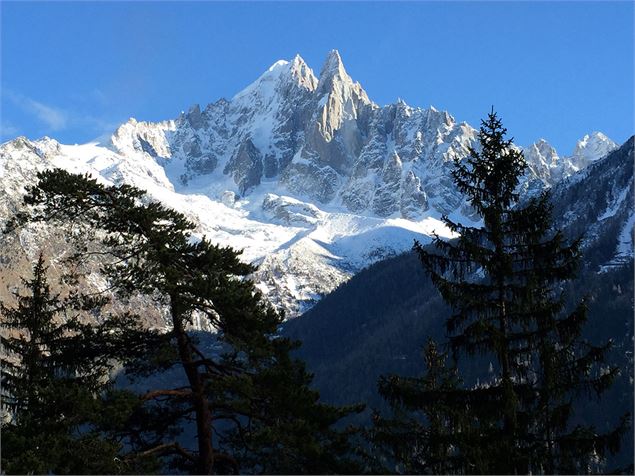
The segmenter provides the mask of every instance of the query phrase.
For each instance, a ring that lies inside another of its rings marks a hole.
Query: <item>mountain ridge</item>
[[[0,222],[18,208],[24,185],[33,183],[36,171],[55,166],[95,176],[107,183],[128,183],[148,191],[149,196],[182,212],[198,224],[197,233],[244,250],[244,259],[260,266],[254,278],[276,306],[293,316],[302,312],[356,272],[379,259],[407,250],[415,238],[425,242],[433,231],[448,237],[452,236],[439,220],[443,213],[469,222],[472,212],[454,186],[450,173],[454,158],[464,159],[475,142],[476,130],[465,122],[458,123],[448,112],[410,107],[403,101],[381,107],[371,101],[361,85],[348,75],[338,51],[332,50],[317,77],[299,54],[290,61],[278,61],[230,100],[220,99],[203,107],[195,104],[176,118],[158,122],[130,120],[118,127],[106,144],[65,145],[47,137],[34,142],[22,137],[0,145],[0,175],[3,179],[4,198],[0,198]],[[572,156],[561,157],[545,140],[525,149],[530,167],[522,185],[524,193],[533,193],[560,182],[613,150],[617,145],[601,133],[591,133],[580,139]]]
[[[118,140],[111,141],[116,151],[145,150],[156,157],[181,159],[186,172],[175,178],[186,183],[197,175],[211,174],[217,167],[233,178],[235,191],[244,195],[263,180],[276,177],[288,192],[322,203],[338,203],[354,213],[372,213],[378,216],[389,216],[399,212],[405,218],[415,217],[413,204],[423,208],[430,206],[449,213],[459,206],[450,184],[437,181],[440,175],[448,176],[447,163],[455,157],[466,156],[468,147],[474,144],[475,130],[465,122],[459,123],[449,114],[432,108],[413,108],[401,101],[381,107],[371,101],[361,86],[348,75],[338,52],[334,49],[327,58],[318,78],[298,54],[291,62],[281,60],[229,101],[221,100],[210,104],[201,112],[198,104],[175,120],[156,123],[136,122],[136,137],[128,137],[125,144]],[[526,148],[530,161],[534,161],[530,178],[549,186],[589,164],[587,141],[594,143],[593,157],[604,156],[617,145],[601,133],[591,133],[581,139],[570,156],[559,156],[553,148],[551,158],[557,163],[547,163],[541,153],[531,153],[536,144],[545,143],[544,138]],[[156,128],[175,133],[173,137],[157,137]],[[203,138],[187,128],[205,131]],[[438,170],[427,175],[423,169],[431,167]],[[284,108],[293,102],[293,111]],[[238,129],[232,121],[242,123]],[[280,105],[280,97],[288,101]]]

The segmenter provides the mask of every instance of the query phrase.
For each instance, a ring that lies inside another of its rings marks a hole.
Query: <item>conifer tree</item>
[[[119,473],[122,469],[117,463],[121,445],[91,427],[101,404],[101,393],[105,390],[110,364],[109,360],[93,353],[93,338],[99,336],[96,330],[80,322],[75,310],[78,306],[77,296],[63,299],[51,292],[46,275],[47,268],[41,253],[33,268],[33,276],[30,280],[22,279],[26,294],[16,292],[17,306],[12,308],[0,303],[3,330],[1,359],[2,367],[2,404],[10,419],[2,428],[2,469],[9,474],[20,473]],[[97,303],[93,301],[89,307],[94,309]],[[81,427],[90,428],[80,432]]]
[[[301,408],[281,406],[289,401],[268,396],[263,386],[269,375],[284,375],[283,368],[294,367],[284,343],[277,335],[282,318],[262,297],[248,278],[255,268],[240,261],[238,252],[231,248],[214,245],[205,238],[198,239],[192,235],[194,224],[183,215],[148,199],[141,190],[126,185],[105,186],[86,176],[73,175],[59,169],[40,173],[39,185],[28,190],[25,202],[29,209],[10,224],[9,229],[30,220],[65,224],[75,229],[69,236],[88,238],[74,258],[81,261],[97,255],[105,262],[101,269],[122,298],[138,292],[151,297],[168,310],[172,328],[170,334],[176,357],[163,363],[165,368],[179,364],[185,373],[187,386],[155,389],[142,396],[143,400],[171,408],[173,413],[185,417],[192,416],[196,426],[197,449],[185,448],[175,440],[155,439],[156,445],[139,454],[169,457],[173,467],[199,474],[239,472],[245,468],[266,468],[276,471],[285,466],[267,466],[269,461],[282,460],[282,452],[299,462],[305,453],[301,435],[286,434],[288,444],[280,445],[275,432],[255,437],[254,427],[273,429],[282,437],[280,421],[304,418],[319,434],[313,435],[315,444],[328,447],[339,435],[328,427],[342,415],[306,398]],[[217,350],[211,353],[203,351],[187,328],[196,321],[206,323],[215,330]],[[306,374],[297,372],[285,376],[286,387],[281,392],[308,394]],[[239,432],[246,421],[252,430],[248,439],[240,440],[245,449],[240,451],[233,446],[223,444],[232,430]],[[247,453],[263,459],[255,463],[238,459]],[[278,414],[274,426],[266,423],[269,416]],[[293,472],[308,472],[310,467],[298,466]]]
[[[434,369],[429,369],[428,380],[395,378],[382,382],[382,391],[394,401],[408,401],[423,411],[428,422],[426,437],[435,437],[435,421],[443,414],[447,425],[442,440],[453,464],[447,472],[512,474],[535,473],[583,473],[600,469],[597,464],[606,451],[616,451],[626,426],[626,416],[612,432],[600,435],[590,426],[572,426],[571,420],[575,399],[587,390],[599,397],[615,378],[618,369],[603,365],[611,343],[598,346],[582,340],[581,333],[586,317],[585,301],[572,309],[566,309],[561,284],[574,278],[580,257],[580,240],[567,244],[561,232],[552,228],[551,209],[546,192],[520,205],[517,187],[527,166],[521,151],[514,147],[497,115],[492,111],[482,123],[479,134],[479,150],[471,149],[466,161],[456,161],[453,180],[482,220],[482,227],[466,226],[444,217],[445,226],[460,236],[453,241],[434,240],[435,252],[415,242],[415,249],[441,295],[453,310],[445,326],[453,359],[477,356],[491,356],[495,365],[490,376],[483,376],[477,381],[447,389],[426,386]],[[423,457],[426,468],[434,470],[435,452]]]
[[[363,469],[355,455],[354,442],[358,432],[351,428],[340,431],[334,429],[334,425],[349,414],[363,410],[364,405],[354,405],[346,407],[336,407],[319,402],[319,393],[309,388],[313,377],[305,369],[304,363],[290,356],[291,351],[299,346],[299,342],[283,338],[275,339],[271,356],[257,364],[253,375],[240,390],[239,394],[231,387],[229,397],[219,394],[225,402],[230,401],[241,406],[242,421],[226,437],[224,441],[241,462],[241,471],[256,474],[359,474]]]
[[[465,420],[468,416],[463,410],[456,411],[445,396],[456,394],[460,382],[455,368],[449,368],[446,364],[447,354],[439,351],[437,344],[430,338],[423,354],[426,367],[426,375],[422,378],[408,378],[393,376],[381,376],[378,386],[380,395],[387,401],[394,410],[392,419],[383,417],[376,411],[373,415],[373,426],[370,432],[370,439],[372,446],[372,463],[376,466],[373,472],[380,473],[419,474],[450,474],[461,464],[460,456],[451,451],[450,443],[459,434],[451,435],[450,429],[458,433],[459,428],[469,431],[470,427]],[[437,398],[436,405],[428,407],[421,404],[422,393],[428,396],[434,394]]]

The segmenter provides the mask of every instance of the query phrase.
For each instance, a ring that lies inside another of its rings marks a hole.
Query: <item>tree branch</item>
[[[170,450],[179,454],[189,460],[195,463],[197,462],[197,458],[193,454],[181,447],[177,442],[173,442],[169,443],[162,444],[148,450],[130,455],[125,458],[128,459],[134,459],[151,455],[158,452],[165,452]]]
[[[191,396],[192,392],[191,390],[179,390],[176,389],[172,390],[156,390],[148,392],[140,397],[141,400],[148,400],[156,398],[160,396],[175,396],[186,397]]]

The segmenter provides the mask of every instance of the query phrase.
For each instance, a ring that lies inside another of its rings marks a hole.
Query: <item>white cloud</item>
[[[3,119],[0,123],[0,137],[5,138],[13,138],[19,133],[19,129],[10,122]]]
[[[68,123],[68,116],[67,112],[59,108],[53,107],[40,102],[16,92],[3,88],[3,95],[24,111],[34,116],[43,123],[46,127],[52,131],[58,131],[66,128]]]
[[[43,122],[52,130],[55,131],[66,128],[67,120],[65,113],[62,111],[38,102],[34,100],[28,99],[26,104],[29,109]]]
[[[74,128],[82,129],[87,134],[100,137],[109,136],[122,121],[109,120],[90,114],[85,114],[69,109],[64,109],[45,104],[9,88],[2,87],[2,95],[20,109],[36,119],[46,128],[46,132],[54,132]],[[3,137],[14,136],[20,131],[6,120],[2,124],[1,132]],[[99,90],[95,89],[90,94],[92,101],[105,102],[107,97]]]

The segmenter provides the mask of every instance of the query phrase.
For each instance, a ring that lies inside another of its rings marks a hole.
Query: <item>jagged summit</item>
[[[555,163],[558,159],[558,155],[554,147],[548,142],[544,138],[540,138],[534,143],[525,150],[534,150],[543,157],[548,157],[549,159],[546,163]]]
[[[618,145],[604,134],[595,130],[589,134],[585,134],[582,139],[577,142],[572,154],[576,161],[577,168],[584,168],[597,159],[605,156],[612,151],[618,148]]]
[[[353,81],[346,71],[340,53],[334,49],[328,53],[318,79],[299,53],[290,60],[278,60],[255,81],[229,100],[221,99],[202,108],[197,104],[174,120],[157,123],[139,122],[132,118],[118,128],[111,138],[109,145],[113,151],[126,154],[143,153],[162,163],[171,181],[185,187],[192,181],[218,183],[240,195],[250,195],[265,181],[275,180],[286,193],[320,203],[343,207],[351,211],[379,216],[398,216],[411,219],[424,214],[430,209],[446,213],[466,208],[447,177],[453,160],[466,156],[476,137],[476,130],[464,122],[459,123],[447,112],[430,107],[426,109],[413,108],[400,98],[392,105],[380,107],[372,102],[359,83]],[[602,133],[594,132],[584,136],[577,144],[572,156],[560,156],[546,140],[541,139],[524,150],[530,166],[528,180],[538,180],[545,186],[550,186],[614,149],[616,145]]]
[[[342,59],[338,51],[334,49],[329,52],[320,73],[317,88],[317,94],[320,96],[333,93],[335,91],[344,98],[351,95],[357,96],[365,103],[370,104],[371,102],[359,82],[354,82],[345,69]]]
[[[229,177],[235,185],[234,193],[249,195],[265,181],[275,180],[290,194],[321,203],[331,203],[359,213],[412,218],[426,212],[427,206],[442,213],[448,213],[463,207],[447,176],[453,159],[466,156],[476,137],[476,130],[464,122],[458,123],[446,110],[411,108],[401,98],[391,105],[380,107],[371,101],[363,88],[347,74],[339,51],[333,50],[328,53],[318,78],[299,54],[290,60],[278,60],[255,81],[228,101],[222,100],[209,105],[202,111],[196,104],[177,120],[154,124],[130,121],[118,129],[111,141],[117,151],[139,150],[166,161],[165,166],[173,181],[185,185],[193,180],[225,183]],[[615,144],[602,133],[593,133],[580,140],[572,156],[562,157],[543,138],[525,149],[530,168],[528,180],[537,180],[544,186],[550,186],[613,149]],[[400,159],[393,161],[393,153]]]
[[[200,230],[215,241],[246,249],[246,259],[260,263],[259,280],[272,299],[286,308],[292,315],[344,280],[355,271],[384,256],[411,248],[413,237],[424,241],[429,230],[438,228],[440,214],[453,214],[469,221],[472,212],[450,178],[454,160],[467,158],[478,132],[466,122],[457,122],[447,111],[411,107],[402,100],[381,107],[371,101],[361,85],[350,78],[336,49],[329,53],[318,78],[300,55],[276,62],[247,87],[230,99],[220,99],[203,107],[196,104],[171,120],[150,123],[132,118],[118,127],[105,147],[94,144],[67,147],[51,139],[31,142],[24,138],[3,144],[0,151],[0,176],[8,195],[18,197],[22,186],[32,181],[36,171],[54,165],[116,183],[129,183],[150,191],[152,196],[188,214],[200,225]],[[590,133],[579,141],[571,157],[561,156],[543,139],[524,149],[530,167],[523,182],[524,190],[537,191],[550,187],[603,156],[616,145],[602,133]]]
[[[312,69],[308,66],[302,57],[297,53],[291,62],[289,72],[290,70],[291,77],[295,78],[298,84],[312,92],[317,88],[318,80],[314,74]]]
[[[324,90],[329,82],[332,82],[335,77],[339,77],[341,80],[348,81],[352,81],[345,69],[340,54],[336,49],[330,51],[321,69],[319,77],[319,84],[318,88],[320,91]]]
[[[331,49],[328,53],[321,71],[321,75],[325,74],[325,72],[332,71],[343,71],[343,65],[341,57],[337,49]]]

